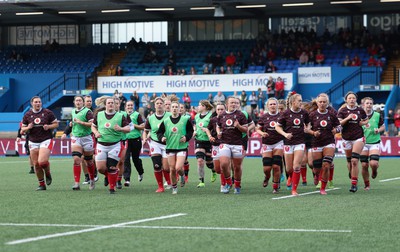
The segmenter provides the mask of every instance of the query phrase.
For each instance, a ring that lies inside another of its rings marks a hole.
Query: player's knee
[[[206,154],[202,152],[199,151],[195,153],[197,161],[198,160],[200,159],[205,160],[206,158]]]
[[[333,157],[331,156],[324,156],[322,161],[325,163],[329,163],[329,166],[333,161]]]
[[[380,157],[379,155],[375,154],[371,155],[370,154],[370,158],[371,162],[372,160],[377,161],[379,161]]]
[[[315,159],[317,160],[313,160],[313,167],[316,169],[321,169],[322,167],[323,159]]]
[[[155,171],[160,171],[162,168],[162,156],[152,156],[151,158],[153,163],[153,167]]]
[[[273,158],[269,157],[263,157],[262,160],[263,166],[272,166],[273,160]]]
[[[276,166],[282,167],[282,157],[279,155],[275,155],[271,158],[273,159],[272,162],[273,165],[278,165]]]
[[[360,155],[360,159],[361,163],[368,163],[369,161],[368,156],[364,155]]]

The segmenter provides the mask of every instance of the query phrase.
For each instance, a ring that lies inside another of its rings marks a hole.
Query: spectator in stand
[[[226,73],[227,74],[234,74],[234,73],[231,66],[227,66]]]
[[[173,50],[171,48],[168,53],[168,60],[167,65],[172,67],[174,70],[176,67],[176,56]]]
[[[51,45],[52,50],[56,52],[59,50],[59,43],[55,40],[57,39],[53,39],[53,41]]]
[[[261,88],[258,88],[258,94],[257,92],[258,100],[258,107],[261,112],[261,109],[264,109],[264,105],[265,103],[266,97],[264,93]]]
[[[249,100],[251,108],[251,113],[252,117],[254,116],[254,112],[257,108],[258,101],[258,97],[255,91],[252,91],[252,92],[249,97]]]
[[[276,53],[272,50],[274,49],[270,48],[269,49],[266,56],[268,61],[272,61],[276,59]]]
[[[299,57],[299,65],[303,66],[308,64],[308,59],[309,61],[308,55],[304,50]]]
[[[355,67],[356,66],[361,66],[362,63],[361,60],[358,55],[355,55],[353,59]]]
[[[278,69],[277,68],[273,63],[272,61],[269,61],[268,65],[266,66],[265,73],[276,73]]]
[[[275,83],[272,77],[273,76],[269,76],[269,78],[267,84],[266,83],[267,91],[268,99],[274,97],[275,95]]]
[[[226,66],[234,66],[236,63],[236,58],[233,52],[229,52],[231,53],[227,56],[226,56],[225,60]]]
[[[172,66],[168,66],[168,70],[167,75],[171,76],[176,74],[174,72]]]
[[[186,92],[185,92],[182,98],[182,100],[184,104],[186,110],[189,110],[191,107],[191,99],[188,93]]]
[[[250,66],[255,66],[257,63],[257,59],[254,54],[255,53],[251,53],[249,58],[248,61],[247,65]]]
[[[152,111],[155,111],[155,101],[157,97],[157,93],[154,92],[150,98],[150,102],[148,103],[150,103],[150,107]]]
[[[257,66],[264,66],[266,62],[266,58],[264,56],[262,52],[261,51],[258,55],[256,63]]]
[[[211,74],[210,70],[209,69],[207,65],[205,68],[204,66],[203,73],[204,74]]]
[[[181,75],[181,69],[177,69],[176,74],[177,75]]]
[[[212,93],[209,93],[207,99],[205,100],[208,100],[212,105],[213,103],[213,97]]]
[[[226,74],[226,72],[224,66],[220,66],[218,73],[219,74]]]
[[[225,99],[225,95],[220,91],[218,91],[217,95],[214,96],[213,101],[214,106],[215,108],[217,104],[220,103],[224,103],[226,98]]]
[[[241,93],[240,98],[240,102],[241,110],[244,111],[246,110],[247,102],[248,98],[246,93],[244,89]]]
[[[351,65],[351,61],[349,55],[346,55],[343,61],[342,66],[350,66]]]
[[[236,56],[236,66],[242,67],[243,65],[244,58],[242,53],[241,51],[237,51]]]
[[[369,55],[375,57],[376,57],[378,53],[378,49],[375,43],[372,43],[367,49]]]
[[[119,65],[118,64],[116,71],[116,75],[119,76],[123,76],[123,71],[121,66]],[[124,109],[121,109],[122,112]]]
[[[132,50],[136,50],[138,45],[138,43],[133,36],[129,42],[128,41],[127,47],[128,51]]]
[[[397,135],[400,136],[400,109],[398,109],[395,114],[394,117],[394,123],[397,130]]]
[[[116,74],[116,70],[113,64],[111,64],[108,70],[108,76],[115,76]]]
[[[186,71],[185,68],[182,68],[180,72],[181,77],[182,76],[186,75]]]
[[[213,59],[213,68],[216,69],[218,67],[223,66],[224,62],[224,60],[220,52],[217,52],[214,58]]]
[[[195,67],[193,66],[191,66],[190,71],[190,73],[188,74],[193,75],[197,75],[197,71]]]
[[[131,96],[130,95],[130,100],[132,100],[134,104],[134,110],[137,111],[139,110],[140,97],[139,96],[135,90]]]
[[[120,92],[119,95],[119,97],[118,97],[120,101],[120,111],[124,111],[127,100],[125,96],[124,96],[122,92]]]
[[[145,92],[141,98],[141,102],[142,106],[144,109],[145,110],[147,110],[147,106],[150,102],[150,97],[149,97],[147,92]]]
[[[160,76],[161,75],[167,75],[166,70],[166,69],[164,66],[161,70]]]
[[[316,64],[320,65],[324,64],[325,58],[324,54],[320,51],[322,50],[318,50],[316,55],[315,56],[315,60]]]
[[[394,123],[394,113],[393,109],[389,109],[388,112],[387,117],[384,119],[387,119],[388,127],[388,132],[386,132],[386,135],[389,136],[396,136],[397,134],[397,130]]]
[[[213,68],[214,58],[212,56],[211,52],[208,52],[207,56],[205,58],[203,68],[204,69],[206,68],[211,69]]]
[[[316,61],[315,55],[314,55],[313,51],[310,51],[309,54],[308,59],[309,57],[308,61],[308,65],[313,66],[315,65]]]
[[[275,85],[275,99],[276,97],[279,101],[279,99],[283,99],[284,97],[284,81],[280,78],[282,77],[278,77],[276,82]]]
[[[46,40],[44,47],[43,45],[43,50],[44,52],[48,52],[52,51],[52,47],[49,41],[50,40]]]
[[[367,63],[368,66],[376,66],[376,62],[377,63],[375,59],[371,54],[370,56]]]

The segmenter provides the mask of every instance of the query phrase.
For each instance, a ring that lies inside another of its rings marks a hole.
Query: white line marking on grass
[[[58,237],[68,236],[83,233],[91,232],[100,230],[113,228],[120,227],[127,225],[136,224],[150,221],[159,220],[177,217],[187,215],[183,213],[177,213],[179,214],[175,214],[157,217],[144,219],[133,221],[115,224],[104,226],[100,226],[81,230],[58,233],[47,235],[42,236],[34,237],[18,240],[11,241],[6,243],[8,245],[13,245],[31,242]]]
[[[314,192],[310,192],[298,194],[298,196],[290,195],[283,196],[279,197],[272,198],[272,200],[276,200],[290,198],[302,196],[307,195],[320,193],[320,191],[312,191]],[[341,189],[339,188],[335,188],[331,189],[327,189],[326,191],[331,191]]]
[[[212,230],[235,231],[262,231],[267,232],[271,231],[284,232],[308,232],[331,233],[351,233],[351,230],[331,230],[319,229],[321,230],[315,229],[287,229],[265,228],[247,228],[225,227],[193,227],[171,226],[131,226],[127,225],[119,226],[113,226],[113,227],[101,225],[90,225],[68,224],[37,224],[31,223],[33,224],[15,223],[0,223],[0,226],[23,226],[46,227],[87,227],[110,228],[130,228],[153,229],[165,229],[188,230]]]
[[[214,230],[235,231],[268,231],[289,232],[311,232],[332,233],[350,233],[353,231],[349,230],[329,230],[319,229],[321,230],[315,229],[287,229],[265,228],[246,228],[224,227],[190,227],[170,226],[125,226],[122,228],[133,228],[154,229],[174,229],[195,230]]]
[[[400,180],[400,177],[396,177],[396,178],[385,179],[383,180],[379,180],[379,182],[385,182],[397,180]]]

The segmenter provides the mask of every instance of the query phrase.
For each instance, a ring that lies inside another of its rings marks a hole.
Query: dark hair
[[[357,101],[358,97],[356,93],[352,91],[348,91],[350,92],[347,92],[344,98],[345,102],[346,101],[348,96],[351,94],[353,94],[356,98]]]

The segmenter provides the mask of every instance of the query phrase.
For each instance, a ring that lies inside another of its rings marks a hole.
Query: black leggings
[[[125,180],[130,180],[131,172],[131,165],[130,158],[132,155],[132,160],[137,171],[140,176],[144,173],[142,162],[143,161],[139,158],[141,153],[142,143],[140,136],[139,138],[131,139],[127,139],[128,143],[128,147],[126,153],[124,163],[124,173],[123,175]]]

